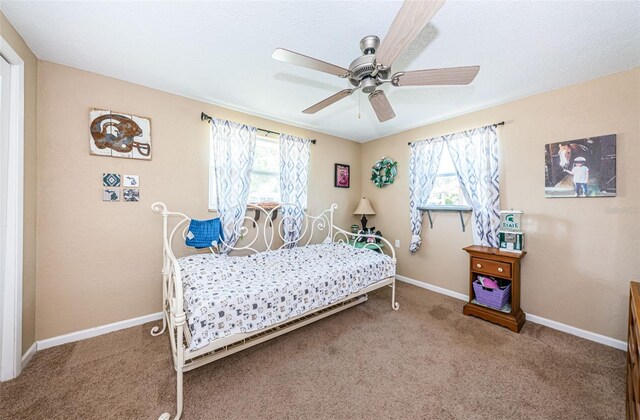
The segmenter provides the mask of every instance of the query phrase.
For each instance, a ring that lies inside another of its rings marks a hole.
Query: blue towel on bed
[[[186,237],[186,245],[200,249],[218,245],[224,238],[223,230],[221,225],[220,218],[214,218],[216,219],[204,220],[191,220]]]

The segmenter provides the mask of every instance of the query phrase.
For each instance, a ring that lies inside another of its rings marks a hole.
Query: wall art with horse
[[[547,144],[545,146],[545,197],[611,197],[616,196],[616,134],[600,136]]]

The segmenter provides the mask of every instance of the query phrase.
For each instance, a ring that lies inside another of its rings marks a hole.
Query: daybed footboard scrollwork
[[[181,272],[173,247],[178,235],[182,244],[187,235],[191,218],[184,213],[169,211],[164,203],[157,202],[152,205],[152,211],[163,218],[162,304],[163,314],[162,325],[151,328],[151,335],[158,336],[168,330],[176,375],[177,403],[176,420],[180,419],[183,409],[183,373],[187,371],[282,334],[366,301],[368,292],[386,286],[392,287],[392,309],[398,310],[399,305],[395,300],[395,276],[385,278],[361,290],[327,306],[319,308],[313,312],[301,315],[252,333],[237,334],[216,340],[205,347],[191,353],[188,347],[190,333],[186,323]],[[314,216],[310,215],[303,209],[291,204],[282,204],[268,209],[257,206],[239,209],[245,212],[244,216],[223,226],[234,231],[241,240],[232,245],[224,242],[208,249],[212,252],[225,252],[242,254],[273,251],[294,246],[302,246],[323,242],[341,242],[354,245],[361,238],[372,240],[366,247],[379,252],[386,251],[396,264],[395,251],[390,242],[384,238],[374,235],[354,234],[334,226],[334,213],[337,208],[336,204]],[[165,412],[158,420],[168,420],[171,416]]]
[[[349,232],[334,226],[335,233],[333,234],[332,241],[342,243],[353,244],[353,247],[362,238],[366,244],[365,248],[383,253],[385,248],[389,250],[393,260],[394,264],[397,262],[394,249],[392,245],[388,240],[381,236],[370,234],[371,235],[363,234],[357,234]],[[395,281],[392,286],[392,301],[391,305],[393,310],[398,310],[400,306],[398,302],[395,299]],[[380,243],[383,243],[387,246],[383,247]]]

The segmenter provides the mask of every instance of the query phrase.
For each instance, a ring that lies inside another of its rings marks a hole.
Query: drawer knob
[[[497,271],[501,273],[504,271],[502,267],[498,267]]]
[[[478,263],[477,265],[476,263],[476,267],[478,268],[482,268],[482,265]]]

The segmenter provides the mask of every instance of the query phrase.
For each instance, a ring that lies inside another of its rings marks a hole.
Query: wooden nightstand
[[[508,328],[515,332],[519,332],[526,320],[525,314],[520,307],[520,261],[527,252],[518,253],[502,251],[497,248],[478,246],[470,246],[463,249],[470,254],[469,298],[469,302],[462,309],[465,315],[472,315]],[[473,287],[473,283],[478,274],[501,278],[511,282],[510,310],[505,312],[482,305],[475,301],[475,293]]]

